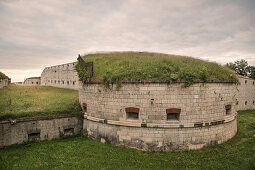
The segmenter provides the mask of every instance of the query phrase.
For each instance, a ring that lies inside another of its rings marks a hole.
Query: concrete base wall
[[[84,135],[105,143],[106,142],[117,146],[121,146],[143,150],[156,151],[168,151],[187,150],[191,150],[200,149],[205,146],[208,146],[222,143],[232,138],[236,134],[237,130],[237,125],[236,118],[226,123],[206,127],[174,128],[162,128],[136,127],[120,126],[103,123],[84,119],[83,128],[83,133]]]
[[[19,144],[30,141],[35,141],[50,140],[55,138],[59,138],[63,136],[70,135],[78,134],[82,132],[83,121],[82,120],[77,118],[78,117],[66,117],[64,118],[60,118],[48,120],[30,120],[13,122],[7,121],[1,121],[0,124],[0,147],[8,146],[14,144]]]

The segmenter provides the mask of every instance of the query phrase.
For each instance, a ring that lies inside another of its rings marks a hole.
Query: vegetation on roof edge
[[[4,74],[5,73],[0,72],[0,80],[3,79],[7,79],[9,77]]]
[[[210,62],[190,57],[157,53],[143,52],[113,52],[109,53],[104,53],[88,54],[82,57],[87,62],[93,62],[94,68],[94,74],[91,80],[89,80],[89,72],[84,70],[80,66],[78,62],[76,65],[76,70],[81,81],[85,83],[92,82],[99,82],[103,84],[107,87],[109,87],[109,84],[116,83],[118,88],[122,87],[121,86],[121,82],[132,82],[136,81],[143,82],[165,82],[167,83],[182,82],[185,84],[182,86],[187,87],[198,82],[230,82],[234,83],[238,82],[238,79],[233,71],[226,67],[213,62]]]

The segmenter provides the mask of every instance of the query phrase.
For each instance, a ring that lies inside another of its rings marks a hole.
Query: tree
[[[239,60],[238,60],[233,63],[227,63],[227,66],[232,69],[235,70],[236,73],[243,76],[248,76],[250,73],[250,65],[249,67],[248,62],[243,59]]]
[[[253,79],[255,79],[255,66],[250,66],[250,73],[249,77]]]

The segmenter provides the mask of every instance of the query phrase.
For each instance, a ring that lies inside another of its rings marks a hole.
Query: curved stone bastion
[[[115,145],[145,150],[156,151],[163,151],[182,150],[199,149],[206,146],[223,143],[233,137],[237,131],[236,113],[235,105],[236,85],[233,83],[198,83],[186,88],[182,88],[182,83],[166,84],[168,83],[124,83],[120,89],[116,90],[115,84],[109,90],[100,84],[85,84],[79,91],[79,97],[85,113],[84,117],[83,134],[92,138]]]

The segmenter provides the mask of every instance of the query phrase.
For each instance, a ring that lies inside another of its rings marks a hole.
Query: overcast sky
[[[34,76],[40,76],[44,67],[54,65],[75,61],[79,53],[81,54],[99,51],[148,51],[191,56],[217,62],[223,64],[243,58],[251,65],[255,65],[255,0],[222,0],[220,1],[210,0],[126,0],[35,0],[0,0],[0,70],[12,78],[12,81],[23,81],[25,77]]]

